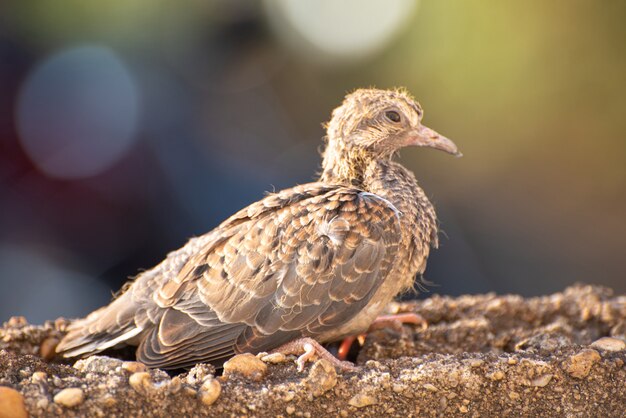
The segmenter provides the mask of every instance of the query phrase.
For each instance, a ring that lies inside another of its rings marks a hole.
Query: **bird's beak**
[[[419,126],[419,127],[409,132],[407,138],[406,146],[414,146],[429,147],[444,151],[457,157],[461,157],[462,153],[458,149],[454,142],[431,129],[422,125]]]

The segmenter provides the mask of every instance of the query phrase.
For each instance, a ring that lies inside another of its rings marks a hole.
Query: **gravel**
[[[114,358],[101,355],[64,363],[52,357],[50,347],[61,338],[68,321],[62,319],[39,326],[30,325],[20,318],[11,318],[0,330],[0,417],[45,416],[81,417],[174,416],[238,416],[301,417],[326,416],[477,417],[487,416],[626,417],[626,296],[615,296],[606,288],[578,285],[549,296],[525,299],[519,296],[497,296],[493,294],[453,298],[436,295],[426,300],[391,304],[388,313],[416,312],[428,320],[428,329],[405,324],[400,330],[388,329],[377,330],[368,335],[356,358],[360,370],[347,372],[336,369],[324,358],[309,364],[302,373],[297,371],[293,356],[243,355],[231,360],[222,376],[210,365],[200,364],[182,374],[172,375],[157,369],[151,370],[129,358]]]

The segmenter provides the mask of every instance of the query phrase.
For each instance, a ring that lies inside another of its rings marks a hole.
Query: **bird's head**
[[[457,156],[462,156],[455,144],[450,140],[422,124],[423,111],[419,103],[412,98],[408,92],[400,90],[358,89],[346,96],[341,106],[334,110],[330,121],[327,125],[328,152],[351,153],[365,153],[375,158],[390,158],[395,152],[404,147],[411,146],[429,147],[441,150]]]

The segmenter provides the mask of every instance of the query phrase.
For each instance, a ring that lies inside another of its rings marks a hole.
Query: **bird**
[[[399,150],[411,146],[435,148],[456,156],[461,155],[454,142],[422,124],[423,109],[407,90],[366,88],[351,91],[332,113],[326,128],[321,170],[317,181],[272,193],[236,213],[206,234],[192,238],[181,248],[168,254],[160,264],[141,273],[125,286],[111,303],[70,324],[67,333],[55,349],[63,357],[84,357],[112,348],[136,346],[136,359],[151,368],[173,369],[188,368],[202,362],[220,367],[235,354],[275,351],[299,355],[299,370],[311,356],[333,357],[320,345],[365,332],[395,296],[413,287],[415,278],[424,273],[430,250],[438,246],[438,221],[434,208],[411,171],[395,160]]]

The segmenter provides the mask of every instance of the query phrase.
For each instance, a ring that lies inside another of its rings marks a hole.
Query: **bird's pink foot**
[[[384,328],[391,328],[401,333],[403,324],[409,324],[420,325],[422,330],[426,330],[428,327],[428,323],[421,315],[414,313],[403,313],[399,314],[378,316],[371,324],[367,333]],[[367,334],[359,334],[361,335],[346,337],[341,343],[338,350],[338,358],[341,360],[345,360],[355,340],[359,341],[360,345],[363,345]]]
[[[311,338],[305,337],[287,343],[271,351],[274,352],[279,352],[286,355],[294,354],[299,356],[296,362],[298,370],[303,372],[306,362],[316,357],[325,359],[335,366],[346,371],[353,371],[358,369],[355,365],[347,361],[340,360],[335,357],[316,341]]]
[[[391,315],[385,315],[377,317],[370,326],[368,332],[385,328],[391,328],[401,333],[403,324],[408,324],[419,325],[424,332],[428,327],[428,323],[422,316],[416,313],[408,312],[410,313],[403,313]]]
[[[363,345],[367,334],[358,334],[360,335],[355,335],[344,338],[338,348],[337,357],[344,362],[347,358],[351,348],[354,343],[358,339],[359,345]]]

